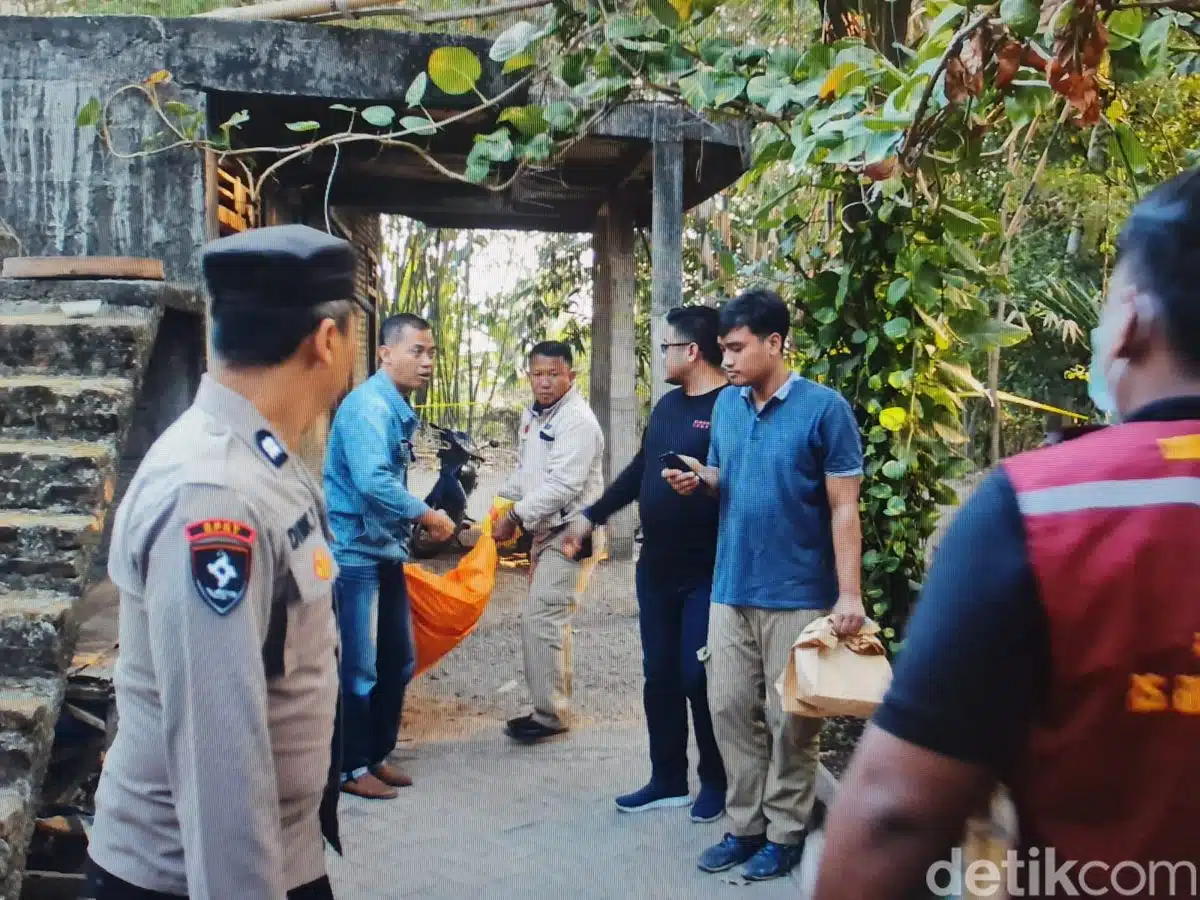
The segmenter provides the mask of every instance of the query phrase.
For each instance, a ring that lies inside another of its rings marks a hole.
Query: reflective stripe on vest
[[[1095,481],[1044,488],[1018,493],[1018,503],[1024,517],[1107,509],[1131,509],[1157,506],[1180,505],[1200,505],[1200,477],[1175,476],[1158,478]]]

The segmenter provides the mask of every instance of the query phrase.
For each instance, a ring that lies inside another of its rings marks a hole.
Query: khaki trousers
[[[742,837],[766,834],[768,840],[786,845],[800,842],[814,803],[821,719],[784,714],[774,683],[785,667],[792,644],[806,626],[829,610],[767,610],[714,603],[711,608],[708,638],[708,693],[715,737],[725,765],[728,783],[726,809],[732,822],[731,833]]]
[[[560,533],[537,538],[531,551],[530,588],[521,610],[525,676],[532,700],[534,721],[551,728],[563,727],[572,690],[573,663],[572,658],[571,618],[576,605],[576,585],[580,567],[562,553]]]

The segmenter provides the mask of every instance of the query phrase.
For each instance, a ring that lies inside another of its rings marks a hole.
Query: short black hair
[[[390,346],[400,339],[405,329],[413,329],[419,331],[432,331],[432,327],[428,321],[414,313],[401,313],[390,316],[383,321],[380,327],[380,345]]]
[[[683,337],[689,341],[696,343],[704,360],[711,365],[720,367],[723,355],[718,341],[718,330],[720,323],[720,314],[717,309],[705,306],[675,307],[667,312],[666,321]]]
[[[723,306],[720,312],[719,336],[723,338],[737,328],[745,327],[759,339],[764,339],[777,332],[786,342],[790,329],[791,317],[787,306],[776,292],[764,288],[756,288],[745,291]]]
[[[1197,292],[1200,281],[1200,166],[1177,176],[1161,185],[1136,205],[1122,229],[1117,246],[1116,263],[1127,262],[1131,267],[1135,281],[1158,300],[1165,323],[1165,331],[1170,348],[1189,374],[1200,375],[1200,297]]]
[[[303,342],[313,334],[324,319],[332,319],[342,333],[347,333],[356,305],[352,300],[336,300],[310,307],[291,308],[240,306],[215,306],[212,311],[212,341],[215,354],[233,367],[268,367],[282,364],[292,357]]]
[[[533,346],[528,355],[529,361],[538,356],[549,359],[563,359],[569,368],[573,365],[574,359],[572,350],[567,343],[560,341],[541,341]]]

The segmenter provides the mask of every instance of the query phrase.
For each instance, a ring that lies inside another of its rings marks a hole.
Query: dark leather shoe
[[[392,787],[399,788],[407,787],[413,785],[413,779],[406,773],[394,765],[385,762],[372,767],[372,772],[381,782]]]
[[[369,772],[359,777],[343,782],[341,789],[343,792],[368,799],[395,799],[399,793],[392,787],[385,783],[373,774]]]
[[[766,835],[739,837],[732,834],[726,834],[721,842],[706,849],[699,858],[697,867],[706,872],[715,873],[725,871],[745,862],[753,857],[766,843]]]
[[[534,743],[558,735],[565,733],[568,729],[564,726],[553,728],[535,721],[531,714],[523,717],[512,719],[507,722],[504,730],[506,735],[515,740],[524,743]]]

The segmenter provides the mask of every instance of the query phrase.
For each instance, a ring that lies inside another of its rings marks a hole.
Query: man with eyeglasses
[[[425,386],[432,378],[436,347],[430,323],[410,313],[386,318],[380,329],[379,371],[344,398],[331,426],[324,475],[335,559],[339,567],[336,588],[342,648],[341,672],[344,697],[343,791],[368,799],[390,799],[398,796],[396,788],[413,784],[409,776],[387,760],[396,745],[407,684],[413,676],[416,660],[404,571],[413,522],[420,522],[436,541],[452,536],[456,524],[442,511],[432,509],[407,490],[407,471],[414,459],[411,441],[420,423],[408,400],[411,393]],[[376,642],[371,642],[371,623],[378,598]]]
[[[703,492],[681,497],[664,481],[662,456],[671,452],[707,460],[713,407],[728,381],[721,369],[722,355],[718,340],[719,314],[713,307],[695,306],[672,309],[667,316],[666,340],[660,345],[668,383],[679,387],[663,396],[651,413],[638,453],[599,500],[585,510],[569,529],[568,550],[575,551],[596,526],[602,525],[621,509],[637,500],[644,538],[636,572],[644,679],[643,699],[649,738],[651,776],[642,788],[615,799],[619,811],[630,813],[691,805],[692,822],[714,822],[725,813],[726,776],[709,714],[705,669],[698,655],[706,641],[718,529],[719,501]],[[697,745],[699,790],[694,801],[690,800],[688,780],[688,708],[690,702]]]

